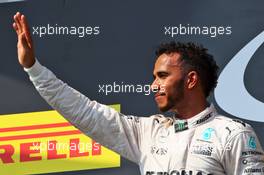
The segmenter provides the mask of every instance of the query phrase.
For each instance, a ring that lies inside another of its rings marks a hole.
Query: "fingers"
[[[18,36],[19,34],[18,27],[17,26],[15,22],[14,21],[13,26],[13,27],[16,32]]]
[[[19,12],[17,12],[14,16],[14,20],[13,27],[16,32],[18,36],[18,40],[23,42],[22,43],[23,45],[27,44],[25,42],[26,40],[28,47],[32,48],[33,46],[32,40],[30,34],[30,32],[26,18],[26,17]],[[23,41],[21,40],[22,38],[23,40]]]
[[[31,37],[30,32],[26,18],[23,14],[21,17],[21,22],[23,30],[23,32],[24,32],[26,36],[25,36],[27,40],[27,41],[31,47],[32,45],[32,41]]]
[[[22,47],[23,46],[25,48],[29,48],[26,38],[24,33],[23,33],[19,35],[19,41],[18,39],[19,45],[20,43]]]
[[[23,14],[21,17],[21,20],[23,31],[27,31],[28,33],[29,30],[28,25],[26,19],[26,18]]]
[[[16,30],[17,28],[16,32],[19,34],[22,33],[22,26],[20,22],[21,20],[21,15],[18,11],[14,16],[14,20],[16,25]]]

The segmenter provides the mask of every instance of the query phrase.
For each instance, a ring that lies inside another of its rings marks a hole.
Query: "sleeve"
[[[92,101],[81,93],[70,87],[65,83],[60,80],[49,70],[37,61],[31,68],[25,70],[28,74],[36,89],[45,100],[66,119],[73,125],[84,133],[92,138],[101,144],[118,153],[122,156],[138,164],[140,153],[139,147],[141,139],[141,130],[142,120],[135,116],[126,116],[105,105],[99,103],[95,101]]]
[[[250,130],[251,131],[247,131],[241,132],[235,135],[228,141],[224,151],[223,158],[223,164],[225,171],[227,175],[263,175],[264,173],[264,154],[259,141],[254,131]]]

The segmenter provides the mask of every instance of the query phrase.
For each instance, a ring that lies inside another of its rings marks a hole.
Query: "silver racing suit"
[[[31,68],[25,70],[29,75],[31,80],[38,91],[47,102],[71,123],[85,134],[124,157],[138,164],[142,175],[247,175],[264,175],[264,154],[258,139],[252,127],[241,121],[228,118],[217,113],[213,105],[210,106],[200,113],[187,120],[181,120],[174,117],[169,118],[162,115],[155,115],[148,117],[140,117],[129,115],[124,115],[107,106],[91,100],[65,83],[60,80],[49,70],[37,61]]]

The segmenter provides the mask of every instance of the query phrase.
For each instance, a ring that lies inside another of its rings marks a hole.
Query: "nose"
[[[159,82],[156,78],[151,85],[151,88],[152,92],[158,92],[160,89],[160,80]]]

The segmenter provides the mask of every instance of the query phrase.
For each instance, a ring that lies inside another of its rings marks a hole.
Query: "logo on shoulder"
[[[256,158],[245,158],[247,159],[243,159],[242,162],[244,165],[253,165],[259,163],[264,163],[264,159]]]
[[[264,167],[260,168],[246,168],[244,171],[244,173],[248,173],[252,174],[255,173],[253,174],[257,173],[261,173],[264,172]]]
[[[256,141],[255,137],[251,136],[248,141],[248,147],[252,149],[256,149]]]
[[[214,129],[212,128],[208,128],[204,130],[202,134],[202,139],[206,141],[209,141],[210,140],[212,136],[212,132],[214,132]]]
[[[242,121],[238,119],[233,119],[232,121],[239,123],[245,127],[246,127],[246,124]]]
[[[255,155],[259,156],[258,155],[262,156],[264,154],[262,152],[249,150],[250,151],[243,151],[242,153],[242,157],[247,157],[252,155],[256,156]]]

